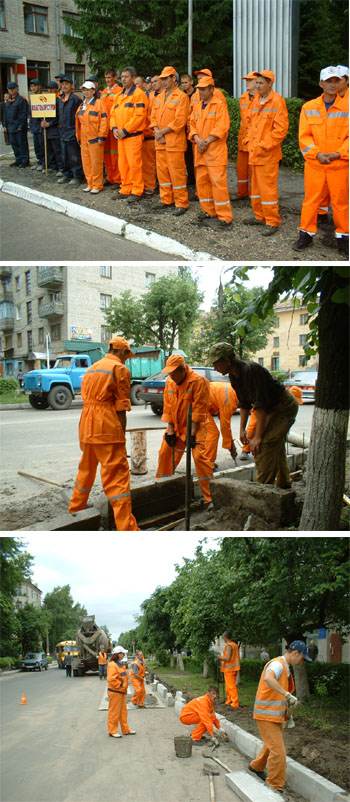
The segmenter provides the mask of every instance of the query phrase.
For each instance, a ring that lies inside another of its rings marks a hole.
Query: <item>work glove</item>
[[[177,439],[177,435],[175,433],[171,434],[170,435],[167,431],[165,434],[165,440],[167,444],[171,447],[174,447],[176,444]]]
[[[228,737],[225,731],[221,729],[217,732],[216,737],[219,741],[228,742]]]
[[[217,738],[214,735],[213,737],[212,735],[211,740],[213,747],[215,747],[219,746],[219,742]]]
[[[233,439],[229,450],[232,458],[234,460],[237,456],[237,452],[234,441]]]
[[[196,436],[192,434],[190,437],[190,445],[191,449],[195,448],[197,444],[196,440]]]
[[[298,701],[297,698],[290,693],[288,691],[285,695],[286,700],[287,698],[288,707],[292,707],[290,706],[296,707]]]

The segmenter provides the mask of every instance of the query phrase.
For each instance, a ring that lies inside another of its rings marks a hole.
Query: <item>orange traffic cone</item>
[[[27,702],[25,694],[23,692],[21,700],[20,705],[27,705]]]

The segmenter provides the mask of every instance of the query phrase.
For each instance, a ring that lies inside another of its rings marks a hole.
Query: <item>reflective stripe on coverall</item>
[[[248,137],[248,122],[247,120],[249,108],[253,100],[249,95],[248,90],[240,96],[240,127],[238,133],[238,148],[236,164],[237,184],[237,197],[245,197],[249,196],[248,186],[249,178],[249,169],[248,160],[249,156],[248,147],[248,143],[244,144],[244,140]]]
[[[267,784],[278,790],[282,789],[285,783],[286,769],[286,753],[283,735],[283,724],[286,720],[287,704],[284,696],[268,686],[264,679],[266,671],[272,661],[268,661],[262,672],[255,701],[253,717],[257,722],[260,734],[263,741],[263,746],[257,757],[251,762],[251,766],[257,771],[264,771],[267,762],[268,772]],[[293,693],[294,683],[291,672],[288,678],[287,665],[283,657],[273,658],[281,663],[283,668],[282,674],[278,681],[284,690]]]
[[[228,706],[239,707],[239,701],[236,683],[237,674],[240,670],[240,666],[238,645],[234,642],[228,642],[225,646],[223,657],[226,657],[226,651],[228,647],[232,647],[232,655],[229,662],[222,662],[220,670],[224,674],[226,693],[227,699],[225,703]]]
[[[206,451],[206,455],[214,464],[216,457],[219,438],[219,430],[214,419],[213,415],[219,415],[220,427],[222,438],[222,447],[230,449],[232,443],[231,418],[238,406],[238,399],[236,393],[229,382],[210,382],[210,397],[208,415],[208,421],[207,434],[205,446]]]
[[[250,416],[248,424],[246,431],[246,437],[250,440],[252,440],[255,434],[256,428],[257,419],[255,410],[253,407],[250,412]],[[300,387],[294,386],[287,388],[291,394],[297,399],[299,405],[303,404],[302,395],[302,391]],[[249,453],[250,451],[250,443],[244,445],[242,451]]]
[[[212,701],[206,693],[205,695],[194,699],[187,703],[182,709],[179,716],[181,722],[185,725],[197,724],[197,725],[191,734],[192,741],[200,741],[204,733],[208,732],[212,737],[213,733],[213,725],[220,730],[220,723],[216,717]]]
[[[142,151],[143,133],[146,123],[146,113],[148,105],[148,100],[144,91],[133,85],[128,91],[124,90],[120,93],[110,115],[110,129],[117,128],[122,130],[126,134],[123,139],[117,140],[118,146],[119,169],[121,176],[121,184],[120,193],[126,195],[132,194],[139,196],[143,195],[144,186],[142,166]]]
[[[101,139],[105,141],[108,134],[108,115],[103,100],[94,96],[87,104],[85,108],[81,107],[77,112],[76,117],[76,137],[81,146],[81,154],[83,169],[88,186],[92,189],[103,190],[103,159],[104,155],[103,146],[98,140]]]
[[[176,207],[188,208],[188,199],[185,154],[187,146],[186,126],[190,108],[188,96],[176,86],[166,98],[165,90],[155,97],[152,105],[151,116],[151,127],[161,129],[168,127],[173,130],[165,135],[165,145],[155,140],[157,176],[159,184],[160,199],[166,206],[175,202]]]
[[[178,465],[185,450],[186,444],[187,416],[188,403],[192,402],[192,421],[200,423],[199,427],[196,433],[196,445],[192,452],[198,478],[203,495],[206,501],[211,502],[211,496],[208,482],[213,479],[212,463],[205,454],[205,444],[207,429],[206,421],[209,402],[209,381],[187,366],[187,374],[183,383],[179,386],[168,376],[165,387],[164,396],[164,406],[162,420],[173,424],[177,439],[174,449],[167,444],[164,435],[159,454],[158,466],[156,478],[163,478],[173,475],[173,466],[172,461],[174,453],[174,468]]]
[[[112,184],[116,183],[120,184],[121,178],[118,163],[118,140],[113,136],[113,132],[109,129],[107,138],[104,147],[104,159],[106,170],[107,180]],[[104,101],[107,111],[109,120],[113,106],[119,94],[121,93],[122,89],[118,84],[114,84],[112,88],[107,87],[101,92],[101,96]]]
[[[144,699],[146,695],[145,687],[144,682],[144,678],[146,673],[146,669],[145,660],[142,661],[136,658],[131,666],[130,677],[132,685],[133,685],[134,693],[130,701],[134,704],[138,705],[138,707],[143,707]]]
[[[83,453],[79,465],[78,473],[69,507],[69,513],[85,509],[95,479],[98,463],[101,463],[101,478],[104,491],[113,509],[116,527],[119,531],[133,531],[138,529],[131,507],[129,468],[126,456],[125,437],[117,412],[132,409],[129,398],[130,384],[130,373],[116,355],[107,353],[105,357],[88,368],[83,378],[81,389],[81,393],[84,404],[79,426],[80,447]]]
[[[278,188],[277,183],[279,162],[282,157],[281,143],[285,138],[289,127],[287,106],[283,98],[272,89],[265,103],[260,104],[260,96],[256,94],[248,111],[247,117],[248,127],[248,134],[245,141],[249,150],[249,164],[251,171],[251,192],[250,196],[253,211],[257,220],[265,221],[268,226],[279,227],[281,220],[278,210]]]
[[[119,722],[120,724],[122,733],[125,735],[130,732],[130,728],[128,724],[126,698],[128,686],[128,677],[127,666],[123,663],[112,661],[108,663],[107,672],[107,677],[109,704],[107,725],[109,734],[117,734]]]
[[[349,153],[349,118],[348,97],[341,98],[338,94],[334,102],[327,111],[322,95],[302,105],[299,127],[299,145],[305,161],[304,175],[305,195],[302,206],[301,219],[299,229],[312,234],[316,233],[318,208],[324,202],[325,192],[328,190],[331,199],[334,221],[336,228],[336,236],[349,233],[349,175],[348,171]],[[321,164],[316,157],[320,153],[340,152],[340,158],[328,164]]]
[[[144,190],[155,190],[156,186],[156,163],[155,142],[154,131],[150,124],[151,120],[151,111],[155,96],[153,93],[147,94],[148,100],[148,105],[146,119],[146,127],[144,131],[144,135],[142,147],[142,162],[143,170]]]
[[[226,142],[230,125],[230,120],[226,101],[221,101],[214,94],[207,104],[197,103],[192,112],[190,122],[190,138],[194,146],[194,161],[196,168],[196,180],[198,196],[201,207],[211,218],[216,216],[221,220],[231,223],[232,213],[227,182],[227,170],[228,154]],[[200,153],[194,139],[195,134],[205,140],[210,134],[218,138],[211,142],[204,153]]]

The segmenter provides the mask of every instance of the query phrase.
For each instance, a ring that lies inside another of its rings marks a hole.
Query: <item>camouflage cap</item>
[[[224,342],[215,343],[211,348],[209,352],[209,360],[212,364],[220,359],[230,357],[235,355],[233,347],[230,343]]]

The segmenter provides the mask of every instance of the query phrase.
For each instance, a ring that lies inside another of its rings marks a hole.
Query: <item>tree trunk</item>
[[[298,666],[294,666],[295,685],[296,687],[295,694],[300,702],[308,702],[310,698],[310,695],[308,679],[306,665],[304,661]]]
[[[207,660],[204,660],[203,665],[203,678],[208,679],[209,671],[209,666]]]
[[[334,531],[339,529],[339,525],[344,487],[347,430],[349,413],[349,310],[346,304],[337,304],[330,300],[335,290],[343,290],[348,282],[334,272],[329,279],[328,285],[321,295],[321,305],[318,317],[319,345],[319,369],[315,397],[315,404],[307,465],[305,499],[299,529],[304,531]]]
[[[180,671],[184,672],[184,665],[182,656],[181,652],[177,652],[177,659],[178,665],[180,669]]]
[[[173,668],[174,668],[174,655],[172,652],[170,655],[170,667]]]

